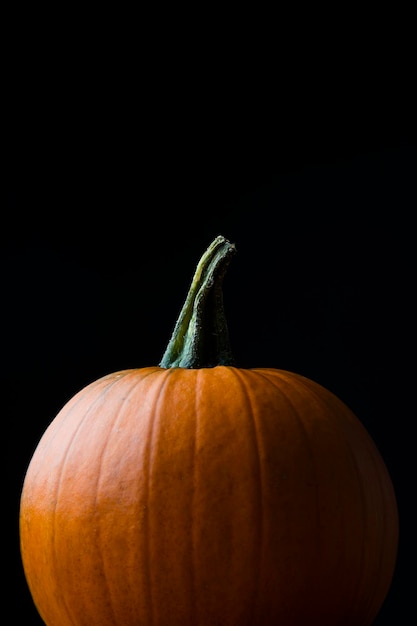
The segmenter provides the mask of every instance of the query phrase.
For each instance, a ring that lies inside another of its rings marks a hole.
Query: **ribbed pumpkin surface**
[[[30,462],[22,492],[20,529],[23,565],[34,600],[47,626],[346,626],[370,626],[388,591],[395,565],[398,529],[395,498],[388,472],[372,440],[353,413],[329,391],[300,375],[273,369],[239,369],[228,365],[194,369],[152,367],[118,372],[94,382],[72,398],[46,430]]]

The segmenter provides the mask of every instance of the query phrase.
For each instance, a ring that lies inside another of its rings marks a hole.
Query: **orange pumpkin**
[[[331,392],[303,376],[277,369],[240,369],[233,364],[222,302],[222,279],[235,247],[222,237],[217,237],[200,260],[187,298],[160,366],[121,371],[101,378],[76,394],[54,419],[42,437],[28,467],[21,498],[20,523],[21,551],[27,582],[40,615],[48,626],[253,626],[270,625],[370,626],[390,588],[397,555],[398,521],[395,494],[387,469],[371,437],[351,410]]]

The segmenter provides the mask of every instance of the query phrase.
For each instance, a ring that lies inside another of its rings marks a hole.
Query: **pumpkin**
[[[186,300],[160,365],[120,371],[103,377],[82,389],[66,404],[45,431],[29,463],[22,490],[20,512],[20,540],[23,568],[35,605],[47,626],[301,626],[370,626],[390,589],[397,556],[398,514],[393,485],[381,455],[367,431],[348,406],[323,386],[301,375],[274,368],[242,369],[233,362],[222,298],[223,276],[236,247],[220,235],[210,244],[198,265]]]

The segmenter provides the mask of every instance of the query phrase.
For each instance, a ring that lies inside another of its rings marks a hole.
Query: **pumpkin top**
[[[224,310],[222,284],[224,276],[230,261],[236,250],[235,245],[220,235],[214,239],[201,258],[198,264],[187,296],[167,347],[160,363],[160,367],[165,368],[181,367],[190,369],[194,368],[211,367],[219,365],[234,365],[234,360],[230,346],[229,334]]]

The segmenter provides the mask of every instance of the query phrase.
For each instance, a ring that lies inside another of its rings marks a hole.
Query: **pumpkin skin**
[[[388,593],[395,566],[398,538],[398,519],[395,495],[389,473],[371,437],[351,410],[331,392],[303,376],[277,369],[244,369],[223,365],[198,369],[153,367],[121,371],[99,379],[74,396],[51,423],[41,439],[30,462],[22,489],[20,520],[21,553],[26,577],[36,606],[47,626],[271,626],[370,626]]]

